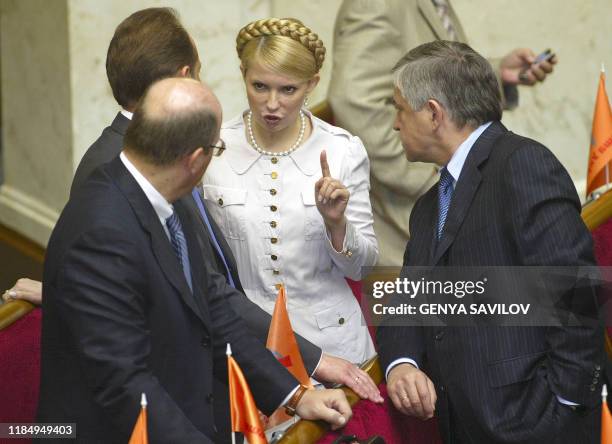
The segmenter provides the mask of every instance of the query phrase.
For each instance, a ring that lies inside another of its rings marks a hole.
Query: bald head
[[[140,106],[149,118],[159,120],[166,119],[170,116],[175,116],[183,114],[194,113],[205,110],[211,111],[220,116],[221,111],[221,107],[216,97],[210,88],[196,80],[188,78],[168,78],[157,82],[152,85],[145,95]]]
[[[125,148],[149,163],[160,166],[170,165],[190,154],[200,147],[207,148],[215,143],[219,133],[221,118],[221,107],[217,98],[209,88],[198,81],[186,78],[168,78],[155,83],[148,89],[137,108],[125,136]]]

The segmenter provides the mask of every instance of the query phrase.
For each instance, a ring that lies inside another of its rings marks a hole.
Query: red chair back
[[[2,387],[2,394],[0,404],[0,422],[8,423],[35,422],[39,391],[40,359],[41,309],[35,309],[6,328],[0,331],[0,381]],[[31,440],[7,439],[0,439],[0,443],[7,444],[29,443]]]

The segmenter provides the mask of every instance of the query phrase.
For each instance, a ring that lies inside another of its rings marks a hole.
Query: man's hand
[[[296,412],[300,417],[309,420],[323,420],[331,424],[333,430],[343,427],[348,421],[352,415],[352,411],[343,391],[338,389],[328,389],[322,390],[308,389],[304,394],[297,405]]]
[[[357,366],[344,359],[328,355],[324,353],[316,370],[312,376],[316,379],[323,382],[343,384],[353,390],[361,399],[367,399],[380,404],[384,401],[375,383],[366,372],[362,370]]]
[[[407,363],[403,363],[393,367],[388,376],[387,389],[394,406],[404,414],[414,416],[424,420],[431,418],[434,414],[437,397],[433,383],[426,374],[411,364]]]
[[[551,60],[534,64],[536,57],[533,51],[527,48],[517,48],[502,58],[500,65],[500,77],[503,83],[509,85],[533,85],[544,80],[553,70],[553,65],[557,63],[557,57],[553,56]]]
[[[28,278],[22,278],[17,280],[13,287],[5,291],[2,297],[7,302],[11,300],[20,299],[25,300],[37,305],[42,304],[42,283]]]

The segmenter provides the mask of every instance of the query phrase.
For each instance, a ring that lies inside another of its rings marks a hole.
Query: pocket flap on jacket
[[[491,387],[500,387],[516,383],[527,381],[534,377],[539,366],[545,364],[546,352],[544,351],[519,356],[488,364],[488,370],[489,382]]]
[[[352,316],[356,314],[358,307],[345,301],[341,301],[314,314],[318,327],[322,329],[329,327],[340,327],[346,324]]]
[[[203,194],[205,199],[223,207],[230,205],[244,205],[246,202],[247,194],[247,190],[241,189],[204,185],[203,188]]]
[[[307,206],[309,206],[316,205],[315,194],[314,185],[308,187],[304,187],[301,192],[303,204]]]

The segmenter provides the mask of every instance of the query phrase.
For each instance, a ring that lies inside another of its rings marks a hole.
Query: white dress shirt
[[[313,125],[313,133],[300,147],[288,156],[260,155],[246,140],[243,114],[222,125],[221,136],[228,148],[221,157],[213,158],[204,176],[203,191],[209,211],[218,224],[236,257],[239,274],[247,296],[266,311],[272,314],[280,283],[285,286],[288,310],[294,330],[327,352],[358,364],[374,355],[375,351],[359,306],[344,277],[356,280],[361,279],[362,267],[372,266],[377,262],[378,250],[373,228],[373,218],[369,198],[369,163],[365,149],[360,139],[307,113]],[[332,177],[341,181],[350,191],[350,199],[346,210],[347,226],[342,252],[334,250],[316,205],[314,184],[321,177],[320,152],[326,150]]]
[[[159,219],[169,239],[171,238],[166,224],[166,219],[172,215],[174,211],[173,207],[141,173],[131,162],[127,157],[123,151],[120,154],[120,158],[126,168],[134,178],[147,197]]]

